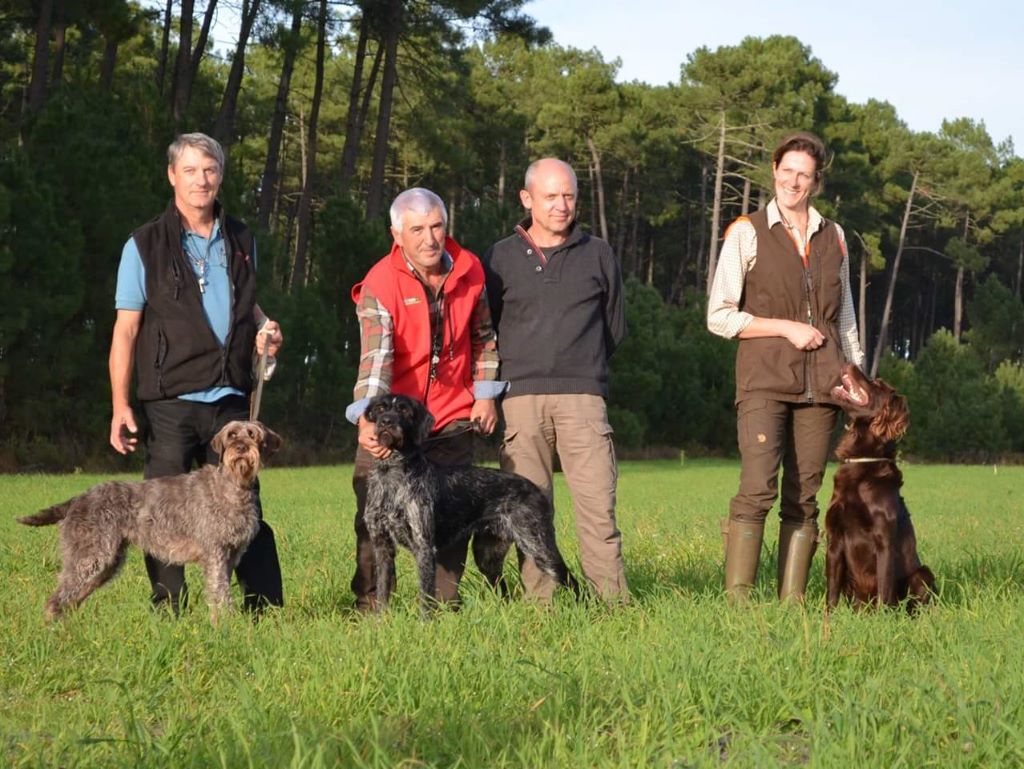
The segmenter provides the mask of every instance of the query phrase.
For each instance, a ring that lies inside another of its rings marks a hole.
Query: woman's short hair
[[[782,158],[786,153],[794,151],[806,153],[814,159],[815,163],[816,176],[820,177],[828,165],[830,159],[825,144],[819,137],[812,133],[804,131],[792,133],[783,138],[772,153],[772,160],[773,166],[778,166]]]

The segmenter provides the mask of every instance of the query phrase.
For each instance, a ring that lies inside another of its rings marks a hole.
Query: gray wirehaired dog
[[[83,494],[18,520],[33,527],[59,523],[63,566],[57,588],[45,605],[46,618],[53,620],[82,603],[90,594],[115,576],[123,563],[129,542],[162,560],[173,564],[198,563],[202,568],[213,621],[221,610],[230,610],[230,573],[256,534],[259,526],[254,487],[262,456],[268,456],[280,448],[281,438],[258,422],[231,421],[220,430],[210,444],[222,459],[218,465],[206,465],[190,473],[136,482],[111,481],[94,486]]]
[[[551,504],[543,492],[532,482],[520,476],[497,470],[472,466],[443,467],[425,458],[422,448],[434,421],[421,402],[403,395],[389,394],[375,397],[369,402],[365,415],[375,426],[376,439],[392,451],[389,457],[377,461],[369,476],[365,517],[375,556],[377,611],[385,610],[391,593],[396,543],[410,550],[416,562],[422,608],[427,609],[435,600],[435,552],[481,529],[493,535],[494,545],[474,549],[475,561],[491,586],[499,586],[505,556],[512,542],[545,573],[578,595],[580,586],[569,571],[557,546]]]

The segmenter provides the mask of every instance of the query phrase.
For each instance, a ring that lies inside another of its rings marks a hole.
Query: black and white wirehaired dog
[[[377,611],[385,610],[388,602],[397,543],[412,552],[418,570],[421,605],[427,609],[435,598],[435,553],[478,530],[490,532],[496,544],[475,552],[477,566],[493,587],[499,585],[505,556],[512,542],[554,580],[578,593],[579,587],[557,548],[551,502],[535,484],[519,475],[475,466],[444,467],[429,461],[422,449],[434,421],[421,402],[403,395],[387,394],[371,399],[364,416],[375,425],[376,440],[392,451],[389,457],[377,461],[369,476],[365,518],[375,555]]]

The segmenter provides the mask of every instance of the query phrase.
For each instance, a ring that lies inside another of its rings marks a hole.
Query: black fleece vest
[[[166,211],[132,233],[145,269],[146,303],[135,351],[138,398],[143,401],[173,397],[218,386],[230,386],[247,393],[252,389],[251,365],[256,329],[253,317],[256,289],[252,234],[244,224],[224,214],[219,205],[216,211],[225,243],[232,294],[231,326],[223,347],[210,326],[203,309],[200,289],[189,260],[182,247],[180,217],[172,200]]]
[[[843,353],[839,342],[838,319],[842,301],[840,272],[843,256],[835,225],[828,220],[811,236],[808,267],[804,268],[798,248],[783,224],[768,228],[766,208],[749,216],[757,234],[757,256],[755,264],[746,276],[740,309],[757,317],[792,320],[814,325],[826,338],[824,345],[815,351],[797,350],[787,339],[779,337],[740,339],[736,364],[736,402],[750,398],[762,398],[790,402],[832,402],[830,389],[839,382]]]

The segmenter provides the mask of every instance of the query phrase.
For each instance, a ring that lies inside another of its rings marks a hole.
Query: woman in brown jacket
[[[765,209],[736,220],[727,231],[709,298],[707,325],[714,334],[739,340],[736,365],[737,433],[742,462],[739,493],[731,500],[729,517],[722,525],[726,549],[725,588],[731,600],[746,599],[755,581],[766,517],[778,495],[779,467],[783,466],[778,554],[778,588],[780,598],[802,599],[817,540],[817,493],[820,488],[838,410],[829,393],[838,381],[843,360],[863,365],[851,293],[845,236],[839,225],[822,217],[809,200],[819,188],[826,159],[826,147],[816,135],[800,132],[786,137],[773,151],[772,166],[775,196]]]

